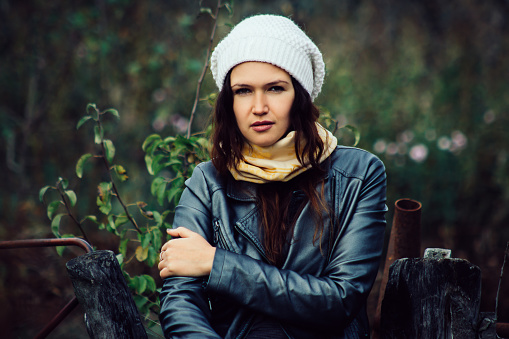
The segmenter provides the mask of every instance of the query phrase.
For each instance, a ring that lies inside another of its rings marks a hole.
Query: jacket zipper
[[[215,220],[214,223],[214,231],[215,229],[214,236],[214,242],[220,244],[221,247],[226,250],[231,251],[230,247],[229,247],[223,234],[221,229],[219,220]]]
[[[330,184],[331,190],[331,216],[330,214],[331,221],[329,233],[328,255],[327,256],[327,266],[330,261],[332,253],[334,231],[338,220],[337,211],[338,210],[336,205],[337,201],[336,197],[337,177],[335,171],[332,175]]]
[[[250,236],[246,234],[238,224],[237,222],[235,225],[236,230],[253,245],[264,259],[265,259],[266,262],[269,262],[268,258],[266,256],[261,248],[252,240]]]

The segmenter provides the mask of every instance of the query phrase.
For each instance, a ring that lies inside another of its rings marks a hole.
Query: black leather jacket
[[[364,306],[377,272],[383,245],[386,205],[386,179],[384,166],[378,158],[363,150],[339,146],[323,164],[327,169],[323,195],[335,212],[334,231],[330,233],[330,213],[323,214],[325,226],[320,249],[318,242],[313,243],[315,228],[310,206],[306,205],[299,216],[294,228],[294,237],[288,251],[287,259],[281,269],[267,263],[259,234],[259,217],[255,201],[256,184],[220,177],[211,162],[199,164],[188,181],[176,212],[173,225],[186,227],[200,234],[217,248],[211,273],[206,279],[179,277],[165,279],[160,296],[161,304],[160,322],[167,338],[244,338],[256,316],[264,315],[278,321],[289,338],[352,338],[369,336]],[[303,193],[295,190],[295,196]]]

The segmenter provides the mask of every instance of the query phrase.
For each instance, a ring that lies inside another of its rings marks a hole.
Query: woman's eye
[[[246,94],[250,93],[250,90],[247,88],[240,88],[236,90],[235,89],[234,94],[239,95]]]
[[[270,93],[271,92],[275,92],[277,93],[282,92],[284,91],[284,87],[280,86],[273,86],[269,88]]]

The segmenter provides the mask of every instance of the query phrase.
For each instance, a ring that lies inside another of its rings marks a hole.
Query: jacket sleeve
[[[214,330],[210,324],[211,314],[208,299],[204,290],[204,278],[170,277],[165,279],[160,295],[161,310],[159,317],[166,338],[221,338]],[[210,196],[206,185],[191,185],[201,192],[192,191],[189,187],[184,190],[181,200],[187,203],[178,205],[175,214],[174,227],[183,226],[201,235],[211,243],[211,234],[208,228],[211,224],[209,206],[206,201]],[[200,181],[204,180],[202,171],[197,166],[190,181]],[[197,197],[204,197],[202,200]]]
[[[384,167],[380,160],[373,156],[363,177],[348,181],[357,183],[353,185],[339,184],[335,186],[343,186],[341,192],[336,194],[337,205],[341,205],[340,217],[337,225],[338,231],[325,268],[321,276],[303,275],[291,270],[284,270],[254,259],[217,248],[212,271],[207,284],[208,291],[229,297],[233,301],[274,318],[300,326],[311,326],[315,328],[330,329],[346,326],[355,317],[367,298],[377,273],[382,249],[385,226],[386,198],[386,179]],[[337,175],[337,180],[344,176]]]

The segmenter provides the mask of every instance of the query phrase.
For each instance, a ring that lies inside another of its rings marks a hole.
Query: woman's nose
[[[268,113],[268,107],[265,96],[264,94],[258,94],[254,96],[254,100],[253,104],[252,111],[255,114],[264,114]]]

